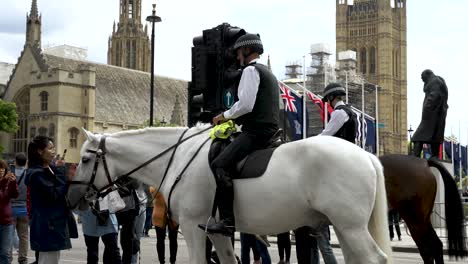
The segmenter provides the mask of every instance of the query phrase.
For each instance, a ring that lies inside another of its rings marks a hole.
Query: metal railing
[[[434,208],[431,215],[431,221],[434,228],[437,234],[440,238],[447,238],[447,232],[445,226],[445,204],[443,203],[437,203],[437,201],[434,205]],[[468,227],[468,197],[462,197],[462,202],[465,214],[465,226]],[[408,231],[407,229],[407,233],[409,233]]]

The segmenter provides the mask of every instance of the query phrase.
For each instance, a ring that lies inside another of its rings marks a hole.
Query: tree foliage
[[[17,122],[18,116],[16,110],[16,106],[15,104],[11,102],[7,102],[0,99],[0,131],[10,133],[14,133],[17,131],[18,127]]]

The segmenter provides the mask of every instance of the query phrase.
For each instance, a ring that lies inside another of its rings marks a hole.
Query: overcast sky
[[[250,32],[260,33],[265,47],[265,55],[270,54],[273,71],[279,79],[284,78],[284,65],[288,62],[298,60],[302,61],[303,55],[308,53],[311,44],[324,42],[335,48],[335,0],[239,0],[235,1],[219,0],[143,0],[142,16],[145,17],[151,13],[151,4],[157,2],[157,14],[164,20],[156,25],[155,74],[190,80],[191,54],[192,39],[196,36],[201,35],[203,30],[214,27],[224,22],[243,28]],[[408,124],[416,129],[420,121],[423,96],[423,85],[419,74],[428,67],[446,80],[449,90],[449,107],[446,128],[446,135],[455,134],[458,138],[460,125],[462,143],[466,144],[468,136],[467,97],[466,63],[468,63],[468,15],[468,0],[410,0],[407,8],[408,30]],[[107,44],[114,20],[118,20],[119,4],[120,0],[38,0],[38,7],[42,17],[42,46],[61,44],[67,44],[87,48],[89,60],[102,63],[107,63]],[[30,11],[31,0],[3,1],[0,11],[0,61],[12,63],[16,63],[24,44],[25,23],[26,13]]]

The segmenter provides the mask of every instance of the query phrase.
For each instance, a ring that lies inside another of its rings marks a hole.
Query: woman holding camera
[[[55,148],[53,143],[50,138],[43,136],[37,136],[28,144],[28,171],[26,175],[25,184],[30,187],[31,206],[30,239],[31,249],[39,252],[38,264],[58,264],[60,257],[60,251],[71,248],[69,225],[69,217],[71,213],[67,207],[66,196],[68,189],[67,179],[65,173],[65,161],[62,159],[56,161],[56,168],[50,164],[55,156]]]
[[[0,264],[6,264],[10,263],[10,257],[11,259],[10,250],[12,245],[13,237],[13,217],[11,204],[11,200],[18,197],[18,190],[15,175],[11,172],[8,171],[8,165],[4,160],[0,160]]]

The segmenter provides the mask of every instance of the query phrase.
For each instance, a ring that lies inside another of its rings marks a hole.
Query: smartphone
[[[65,148],[61,159],[64,160],[67,152],[67,148],[66,150]]]

